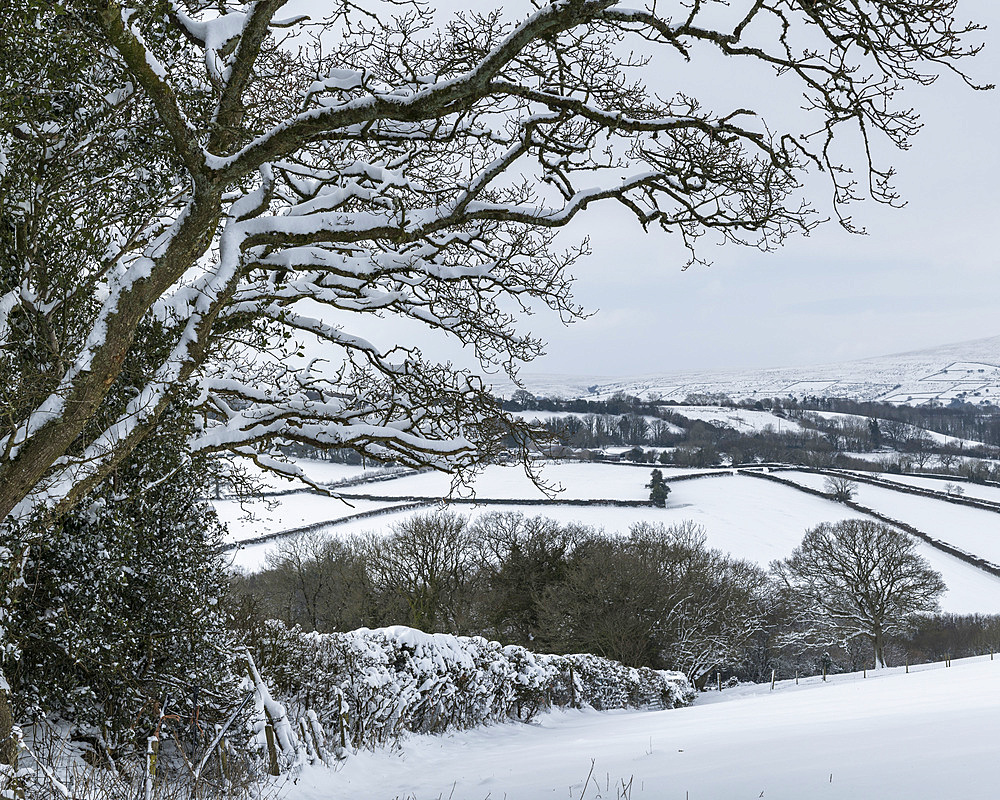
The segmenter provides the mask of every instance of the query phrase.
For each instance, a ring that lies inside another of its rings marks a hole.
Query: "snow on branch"
[[[677,232],[695,260],[700,237],[769,249],[818,223],[801,178],[810,167],[824,170],[833,184],[835,213],[862,195],[896,203],[891,169],[870,162],[874,135],[903,148],[919,127],[914,112],[893,102],[901,83],[926,83],[976,52],[977,25],[957,25],[952,0],[787,3],[735,2],[718,16],[698,1],[668,15],[655,3],[639,9],[614,0],[561,0],[457,13],[442,27],[420,2],[390,14],[375,0],[339,4],[324,20],[280,16],[285,0],[171,0],[165,4],[103,4],[99,10],[62,15],[47,5],[12,17],[5,34],[18,43],[15,92],[23,119],[0,139],[1,250],[6,268],[0,279],[0,441],[0,514],[69,507],[155,429],[166,408],[184,405],[193,418],[192,448],[271,456],[284,443],[353,448],[371,457],[462,471],[511,447],[523,452],[531,436],[522,424],[504,416],[475,377],[446,365],[429,364],[417,350],[359,336],[358,321],[382,316],[438,331],[474,352],[484,370],[503,368],[510,376],[542,351],[542,343],[519,327],[522,317],[544,307],[569,322],[584,314],[572,299],[571,267],[589,252],[585,242],[557,246],[557,232],[603,203],[623,206],[644,229]],[[709,110],[677,87],[661,86],[678,58],[696,65],[706,53],[737,70],[746,60],[774,67],[805,93],[806,130],[775,127],[749,106]],[[845,127],[861,133],[865,172],[858,177],[833,159],[832,144]]]

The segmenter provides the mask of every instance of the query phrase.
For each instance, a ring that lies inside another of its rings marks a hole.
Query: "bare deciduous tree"
[[[772,571],[792,594],[804,626],[801,634],[812,639],[844,641],[858,637],[867,637],[873,649],[876,668],[886,667],[885,650],[887,637],[904,630],[913,614],[936,610],[938,597],[947,589],[940,575],[917,553],[914,540],[906,534],[882,523],[861,519],[851,519],[835,523],[824,523],[808,531],[800,545],[787,560],[772,563]]]
[[[404,624],[430,632],[464,632],[461,618],[469,604],[467,588],[476,564],[479,549],[469,531],[467,518],[446,510],[416,515],[393,526],[388,534],[374,533],[364,536],[359,545],[359,552],[364,558],[374,591],[381,596],[382,615],[394,624]]]
[[[824,482],[824,487],[827,493],[834,499],[841,502],[852,500],[856,496],[858,489],[857,483],[845,476],[828,476]]]

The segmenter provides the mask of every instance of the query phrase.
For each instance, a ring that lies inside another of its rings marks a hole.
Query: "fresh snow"
[[[772,693],[768,684],[702,694],[692,707],[664,711],[630,712],[554,712],[531,724],[507,724],[442,736],[411,736],[396,749],[352,755],[336,770],[307,769],[284,796],[289,800],[436,800],[443,797],[464,800],[534,800],[623,797],[656,800],[728,800],[738,798],[777,800],[862,800],[869,798],[993,800],[1000,777],[995,745],[1000,732],[1000,662],[987,656],[917,669],[837,676],[827,684],[816,678],[780,681]]]
[[[894,519],[908,524],[927,534],[1000,565],[1000,514],[994,512],[907,494],[891,489],[858,482],[855,501],[861,505]],[[813,488],[822,490],[825,479],[822,475],[796,472],[781,472],[780,477]]]
[[[649,492],[645,485],[649,483],[652,469],[660,469],[666,479],[673,475],[702,472],[721,473],[720,469],[702,470],[654,465],[614,465],[579,462],[546,462],[539,473],[544,483],[558,489],[557,499],[590,500],[633,500],[648,501]],[[540,500],[546,497],[545,493],[533,484],[521,467],[488,466],[476,479],[472,487],[476,496],[491,499],[519,499]],[[374,494],[385,496],[445,497],[449,494],[451,477],[439,472],[426,471],[421,473],[369,486],[356,486],[344,490],[344,494]]]
[[[261,498],[251,502],[228,500],[215,501],[215,507],[221,521],[226,524],[229,533],[226,541],[234,543],[322,522],[339,520],[360,513],[393,505],[389,503],[354,499],[348,500],[303,491],[292,494]]]
[[[718,406],[682,406],[665,406],[665,410],[673,412],[692,420],[699,420],[719,426],[724,426],[745,434],[753,434],[768,430],[778,433],[788,433],[801,434],[805,431],[797,420],[780,417],[770,412]]]
[[[806,530],[820,523],[860,516],[838,503],[758,478],[732,474],[731,470],[662,469],[671,489],[666,508],[567,505],[558,503],[531,505],[452,502],[452,510],[473,517],[483,513],[506,512],[548,516],[564,523],[579,523],[612,532],[627,532],[632,524],[645,521],[669,525],[691,520],[705,527],[708,545],[767,567],[772,560],[786,558],[801,541]],[[271,498],[281,504],[271,512],[262,510],[255,522],[238,521],[235,536],[245,539],[328,519],[332,523],[321,532],[337,538],[372,531],[383,531],[413,515],[435,508],[437,504],[391,512],[408,495],[432,498],[444,497],[449,487],[447,476],[429,472],[383,482],[349,487],[345,492],[396,497],[398,501],[351,500],[352,509],[340,501],[306,493]],[[988,558],[976,548],[993,542],[1000,547],[1000,515],[882,489],[886,498],[869,498],[872,508],[934,535],[956,545]],[[543,477],[567,487],[560,499],[648,499],[647,484],[652,467],[569,462],[544,465]],[[1000,579],[919,541],[918,550],[943,577],[948,587],[940,602],[943,610],[956,613],[1000,613]],[[477,497],[501,500],[540,499],[544,497],[517,468],[489,467],[476,482]],[[230,557],[235,566],[249,570],[261,569],[267,553],[279,546],[277,540],[244,547]],[[972,512],[968,519],[978,533],[951,534],[947,522],[958,512]],[[824,478],[810,473],[780,472],[779,476],[822,490]],[[382,508],[389,512],[380,516],[342,521],[355,513]],[[706,477],[669,483],[672,476],[697,473]],[[236,503],[224,508],[226,514],[239,513]]]
[[[961,489],[961,496],[968,498],[979,499],[1000,503],[1000,487],[974,483],[957,478],[951,481],[944,479],[922,477],[918,475],[883,473],[878,476],[885,481],[932,491],[945,495],[949,492],[949,485],[953,491],[955,486]]]
[[[984,447],[982,442],[953,436],[917,426],[907,425],[906,428],[910,435],[917,432],[922,432],[933,446],[947,446],[959,448],[970,448],[975,449]],[[838,412],[816,411],[803,411],[804,417],[812,416],[831,421],[849,422],[867,428],[869,421],[869,417],[858,415]],[[886,422],[880,418],[879,423]]]

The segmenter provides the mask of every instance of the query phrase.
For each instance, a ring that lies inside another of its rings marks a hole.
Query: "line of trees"
[[[643,399],[622,393],[606,400],[573,399],[566,400],[535,396],[522,389],[502,403],[505,410],[554,412],[566,415],[546,420],[543,426],[561,435],[564,443],[582,447],[645,443],[670,446],[669,435],[678,436],[677,427],[655,425],[658,419],[688,429],[692,423],[676,407],[690,405],[714,405],[738,409],[767,411],[799,421],[806,428],[815,430],[829,439],[834,448],[863,452],[878,449],[884,445],[916,453],[928,444],[926,430],[991,446],[1000,446],[1000,410],[995,405],[954,402],[946,406],[930,405],[913,406],[825,397],[744,399],[735,401],[725,394],[688,395],[683,402]],[[830,419],[808,413],[819,411],[853,415],[858,420]],[[632,418],[644,418],[646,427]]]
[[[879,523],[855,519],[812,528],[789,558],[766,569],[707,547],[705,530],[690,521],[670,526],[642,522],[619,534],[508,512],[485,514],[472,520],[445,510],[409,518],[384,533],[332,540],[314,534],[287,541],[270,556],[265,571],[234,578],[234,590],[250,621],[271,617],[321,633],[403,623],[426,631],[478,635],[553,653],[591,652],[631,665],[680,670],[701,685],[715,673],[762,681],[774,669],[785,675],[883,665],[914,649],[907,643],[920,614],[931,614],[945,585],[918,555],[911,537]]]
[[[666,406],[658,407],[636,401],[636,410],[619,415],[596,412],[549,417],[539,423],[557,444],[544,451],[551,455],[602,458],[601,448],[631,446],[622,456],[626,460],[689,467],[706,467],[724,463],[780,462],[810,466],[901,472],[921,470],[946,471],[977,481],[1000,478],[1000,470],[989,460],[995,453],[985,445],[980,447],[936,442],[926,429],[896,419],[868,418],[826,418],[799,408],[789,410],[779,407],[776,413],[795,415],[799,430],[764,429],[747,433],[701,420],[692,420]],[[879,461],[871,461],[851,454],[883,452]]]

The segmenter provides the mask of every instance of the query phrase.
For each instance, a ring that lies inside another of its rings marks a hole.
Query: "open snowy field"
[[[413,736],[397,750],[351,756],[339,770],[310,769],[286,795],[287,800],[437,800],[444,797],[459,800],[525,800],[621,798],[660,800],[728,800],[758,798],[771,800],[864,800],[881,797],[902,800],[993,800],[1000,784],[1000,763],[996,758],[996,742],[1000,734],[1000,661],[985,657],[953,661],[950,669],[930,664],[906,674],[900,667],[878,674],[839,676],[827,684],[816,678],[780,682],[772,693],[766,684],[700,695],[692,707],[658,712],[561,712],[543,716],[536,724],[510,724],[441,736]]]
[[[776,369],[688,371],[624,378],[620,377],[540,374],[524,371],[519,376],[527,388],[538,395],[569,398],[607,399],[619,392],[644,398],[684,401],[689,393],[723,393],[734,399],[749,398],[824,396],[918,404],[936,400],[945,404],[957,397],[973,402],[996,399],[1000,394],[1000,336],[990,338],[956,343],[933,348],[872,358],[806,367]],[[494,384],[495,390],[507,396],[519,387],[499,378]]]
[[[806,529],[822,523],[860,516],[839,503],[799,492],[792,488],[750,477],[727,475],[672,484],[666,514],[676,521],[691,519],[705,526],[710,545],[739,557],[755,561],[766,567],[773,560],[787,557],[800,542]],[[943,577],[948,589],[941,599],[941,609],[957,613],[985,612],[1000,613],[1000,579],[918,541],[917,550]],[[1000,515],[926,499],[935,521],[946,523],[950,511],[973,511],[986,517],[975,520],[984,526],[993,525],[994,540],[1000,540]],[[924,499],[881,489],[888,497],[883,500],[896,511],[908,511],[910,503]],[[815,488],[822,488],[822,476],[794,472],[795,480],[811,485],[819,479]],[[912,511],[913,525],[934,535],[938,535],[926,527],[919,511]],[[874,502],[869,506],[895,517]],[[781,478],[793,474],[781,472]],[[875,488],[861,485],[862,489]]]
[[[379,464],[365,466],[336,463],[314,459],[298,458],[293,461],[300,468],[308,479],[317,483],[325,484],[362,479],[398,472],[399,468],[389,467]],[[260,468],[249,459],[239,459],[239,467],[247,476],[261,485],[265,491],[284,491],[297,489],[304,485],[300,482],[282,477],[274,473]]]
[[[890,489],[858,482],[855,501],[891,518],[907,523],[928,534],[1000,565],[1000,513],[967,507],[934,499],[914,496]],[[795,472],[781,472],[780,477],[812,488],[823,489],[824,477],[816,474]]]
[[[882,473],[879,477],[885,481],[919,488],[943,494],[947,494],[949,483],[954,487],[961,487],[961,494],[965,497],[979,499],[1000,503],[1000,487],[992,486],[957,480],[953,481],[923,477],[915,475],[905,475],[889,473]]]
[[[838,503],[771,482],[731,473],[727,470],[707,470],[708,477],[672,483],[666,508],[564,505],[559,503],[540,505],[453,503],[454,511],[471,516],[497,511],[549,516],[563,523],[578,523],[610,531],[626,532],[632,524],[644,521],[672,524],[690,520],[704,526],[710,546],[766,566],[773,560],[787,557],[801,541],[806,528],[858,515]],[[345,537],[370,531],[379,532],[433,506],[391,512],[403,502],[351,499],[352,508],[339,500],[308,493],[271,498],[278,504],[269,509],[261,503],[254,520],[239,519],[240,507],[231,501],[222,501],[221,513],[232,517],[232,539],[243,539],[329,520],[331,524],[321,532],[330,537]],[[862,485],[859,501],[974,553],[1000,561],[1000,515]],[[650,468],[600,464],[567,463],[546,465],[544,477],[566,487],[560,498],[645,500]],[[918,550],[943,577],[949,589],[940,601],[943,610],[958,613],[1000,613],[1000,579],[918,541]],[[543,497],[519,469],[490,467],[476,484],[477,497],[501,500]],[[448,477],[435,473],[423,473],[389,481],[352,487],[350,491],[391,496],[441,497],[448,492]],[[266,555],[281,544],[274,540],[247,546],[228,556],[235,567],[248,570],[262,569]],[[823,476],[785,471],[780,475],[822,489]],[[388,514],[350,520],[356,514],[384,508]],[[694,471],[664,469],[666,477]]]
[[[727,470],[719,469],[700,470],[696,469],[650,465],[604,464],[569,461],[565,462],[546,463],[540,473],[542,481],[558,491],[557,499],[610,500],[626,500],[647,501],[649,496],[648,485],[652,469],[659,468],[667,480],[673,475],[698,473],[724,474]],[[473,485],[475,496],[490,499],[518,499],[541,500],[547,497],[527,476],[521,467],[489,466],[478,476]],[[355,486],[344,490],[345,496],[353,494],[376,494],[382,496],[444,497],[448,494],[451,483],[450,475],[428,471],[376,484]]]
[[[304,491],[298,493],[258,499],[251,502],[241,502],[233,500],[221,500],[214,503],[221,520],[227,524],[229,542],[238,542],[282,531],[322,522],[338,520],[395,504],[357,499],[348,500]]]
[[[791,433],[802,434],[804,430],[798,421],[777,416],[771,412],[712,406],[681,406],[669,406],[669,410],[692,420],[699,420],[716,425],[730,428],[746,434],[761,432],[769,429],[777,433]]]

